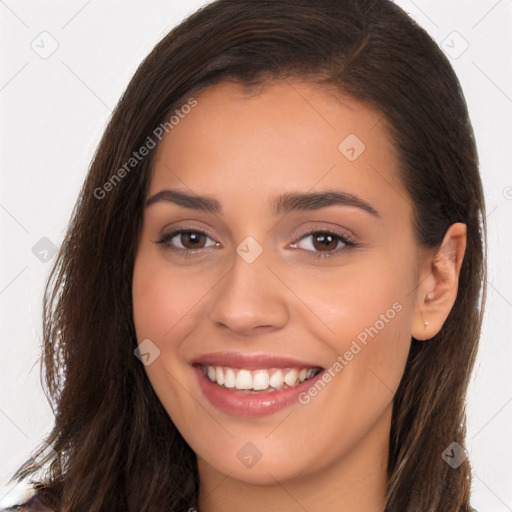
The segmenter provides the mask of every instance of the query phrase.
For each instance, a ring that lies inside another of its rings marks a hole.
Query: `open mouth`
[[[204,365],[199,364],[197,366],[210,382],[214,383],[223,388],[239,391],[249,394],[255,394],[266,393],[293,388],[306,381],[313,378],[324,370],[320,367],[302,368],[271,368],[250,370],[224,366]]]

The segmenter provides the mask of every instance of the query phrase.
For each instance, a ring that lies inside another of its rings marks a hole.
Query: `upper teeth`
[[[284,389],[288,387],[293,387],[317,374],[319,370],[315,368],[260,369],[256,370],[238,369],[229,367],[213,366],[202,366],[203,371],[209,380],[227,388],[235,388],[241,390],[266,390],[273,391],[277,389]]]

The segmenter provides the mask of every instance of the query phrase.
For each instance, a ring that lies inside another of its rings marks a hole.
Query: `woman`
[[[167,35],[139,67],[115,111],[94,158],[49,281],[44,304],[45,375],[57,422],[46,442],[56,451],[43,460],[49,471],[35,486],[37,494],[21,510],[36,510],[36,500],[58,511],[266,510],[469,511],[471,472],[465,450],[465,396],[478,345],[485,297],[485,210],[474,137],[463,94],[452,68],[433,40],[399,8],[388,0],[217,0],[196,12]],[[13,477],[21,482],[36,471],[30,460]]]

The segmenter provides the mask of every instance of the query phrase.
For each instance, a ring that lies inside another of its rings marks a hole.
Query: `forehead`
[[[289,190],[310,191],[324,189],[341,189],[364,198],[385,210],[389,208],[397,209],[397,201],[402,202],[402,214],[409,212],[410,204],[398,176],[398,160],[383,117],[379,112],[356,100],[338,93],[333,87],[295,80],[282,80],[254,88],[248,88],[232,82],[224,82],[207,89],[195,97],[196,106],[181,113],[179,121],[163,138],[158,148],[149,193],[154,194],[165,188],[176,188],[198,194],[206,194],[217,197],[224,203],[241,206],[248,210],[251,206],[271,208],[271,199]]]

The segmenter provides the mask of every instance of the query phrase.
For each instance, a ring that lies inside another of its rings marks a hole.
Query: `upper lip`
[[[192,361],[192,365],[213,366],[223,366],[235,368],[251,369],[280,368],[323,368],[319,365],[312,363],[300,360],[296,358],[271,354],[261,354],[256,353],[248,354],[233,352],[216,352],[202,355],[196,358]]]

